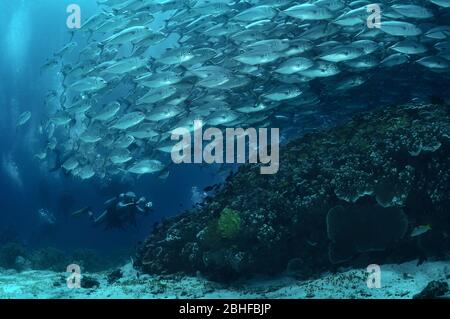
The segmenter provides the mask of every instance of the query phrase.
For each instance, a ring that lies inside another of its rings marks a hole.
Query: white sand
[[[86,274],[100,281],[100,287],[91,289],[69,289],[65,283],[66,273],[59,273],[48,271],[26,271],[18,273],[11,270],[0,270],[0,298],[174,298],[402,298],[406,299],[421,291],[431,280],[445,280],[450,281],[450,261],[444,262],[428,262],[416,267],[416,261],[396,265],[381,265],[381,288],[368,288],[366,283],[368,274],[365,269],[353,269],[334,274],[326,273],[316,280],[300,281],[290,277],[282,276],[276,278],[252,280],[227,286],[208,281],[201,278],[178,276],[155,276],[141,275],[138,280],[135,270],[128,264],[123,267],[124,277],[110,286],[107,282],[106,277],[107,273]]]

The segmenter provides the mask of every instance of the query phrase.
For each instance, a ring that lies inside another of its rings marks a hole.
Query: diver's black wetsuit
[[[134,193],[130,192],[122,194],[105,202],[105,211],[100,216],[96,217],[90,212],[90,217],[94,224],[95,225],[103,225],[107,228],[123,228],[128,225],[136,225],[136,217],[140,215],[144,216],[151,212],[152,208],[152,202],[147,202],[143,196],[138,201]]]

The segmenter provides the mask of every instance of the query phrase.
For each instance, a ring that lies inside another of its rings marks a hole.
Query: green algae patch
[[[229,208],[225,208],[222,212],[218,220],[218,230],[221,237],[227,239],[233,239],[239,233],[241,226],[241,219],[238,211]]]

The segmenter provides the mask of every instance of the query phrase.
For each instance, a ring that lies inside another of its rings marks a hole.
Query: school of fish
[[[172,146],[171,131],[182,126],[193,130],[194,119],[202,119],[205,127],[270,127],[283,121],[300,123],[309,116],[328,110],[342,111],[360,106],[351,104],[352,96],[376,77],[382,78],[408,67],[414,67],[418,75],[429,80],[430,85],[450,81],[450,0],[382,1],[376,3],[381,9],[381,21],[373,20],[374,4],[368,1],[322,0],[302,1],[273,0],[97,0],[101,12],[85,20],[80,29],[72,32],[72,39],[43,65],[43,71],[60,74],[61,85],[48,93],[46,100],[48,119],[39,128],[46,141],[37,157],[43,161],[56,156],[58,168],[79,179],[105,178],[124,173],[138,175],[154,173],[167,178]],[[17,125],[23,125],[31,115],[25,112]],[[337,105],[338,98],[349,103],[344,108]],[[396,94],[402,94],[403,87],[399,84]],[[168,43],[169,49],[156,49]]]

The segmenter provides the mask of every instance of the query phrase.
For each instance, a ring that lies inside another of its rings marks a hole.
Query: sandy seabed
[[[87,289],[83,288],[68,289],[66,282],[67,273],[61,273],[50,271],[39,271],[33,270],[18,272],[11,270],[0,270],[0,298],[35,298],[78,299],[83,298],[96,299],[100,298],[119,299],[137,298],[144,299],[168,299],[185,298],[189,299],[218,298],[240,299],[251,298],[332,298],[336,299],[359,298],[374,298],[409,299],[419,292],[432,280],[437,280],[450,282],[450,261],[442,261],[426,262],[417,267],[417,260],[401,264],[381,265],[381,288],[367,288],[367,280],[369,275],[366,269],[355,269],[347,270],[337,273],[326,273],[314,280],[298,280],[292,277],[282,276],[268,279],[260,278],[227,285],[215,283],[200,277],[190,277],[177,275],[163,276],[138,275],[130,263],[122,267],[123,277],[109,285],[107,278],[108,272],[83,274],[99,281],[99,287]]]

